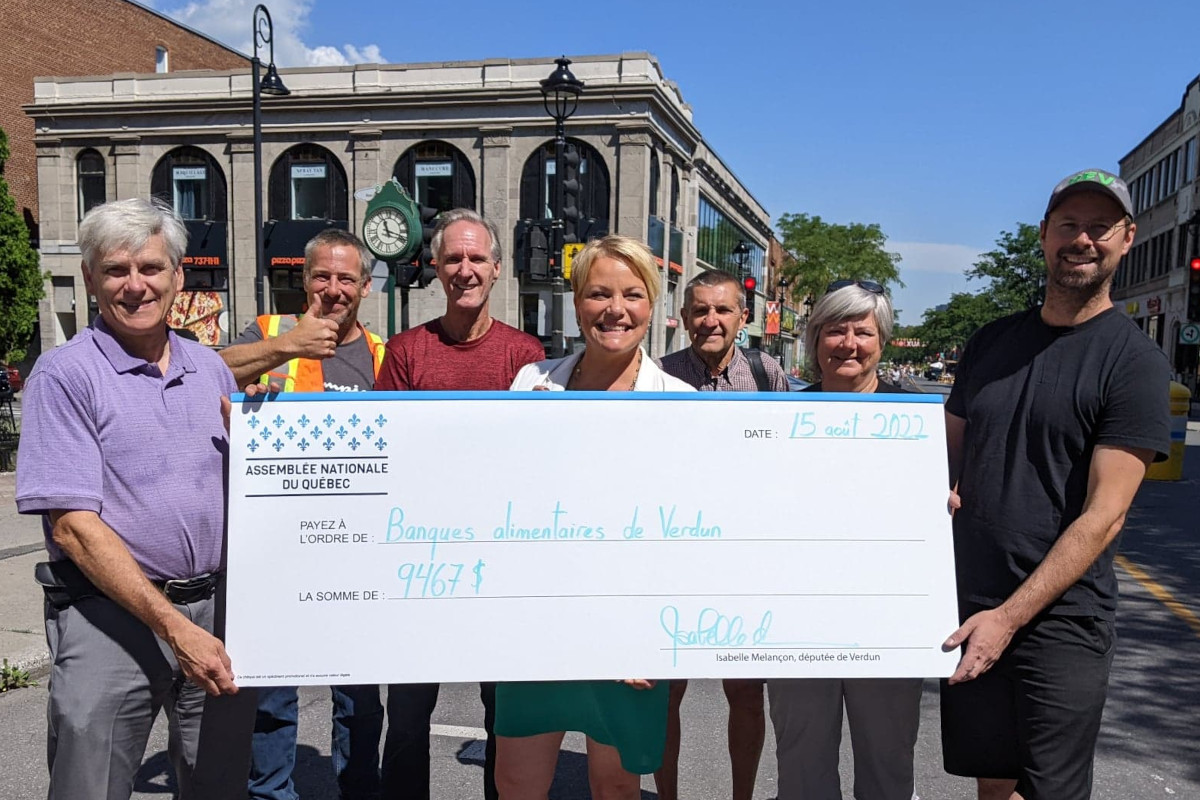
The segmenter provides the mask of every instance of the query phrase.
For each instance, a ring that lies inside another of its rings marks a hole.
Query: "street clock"
[[[362,237],[368,248],[378,259],[392,263],[410,260],[420,251],[422,243],[420,215],[416,204],[406,190],[394,179],[375,187],[365,212],[362,228]]]
[[[380,208],[373,214],[365,218],[363,228],[363,237],[369,248],[378,258],[385,260],[397,258],[408,245],[410,237],[410,229],[402,213],[397,209],[387,206]]]

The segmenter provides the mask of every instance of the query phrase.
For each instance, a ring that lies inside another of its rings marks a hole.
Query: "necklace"
[[[639,347],[634,373],[628,387],[624,391],[633,391],[636,385],[642,363],[643,353]],[[574,369],[568,381],[566,389],[572,389],[579,381],[581,377],[583,357]],[[609,391],[621,390],[614,387],[610,387]]]

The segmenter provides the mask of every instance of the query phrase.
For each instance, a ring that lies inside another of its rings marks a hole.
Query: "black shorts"
[[[941,719],[944,766],[948,773],[971,777],[1018,780],[1017,792],[1027,800],[1085,800],[1090,797],[1095,746],[1100,728],[1115,640],[1112,622],[1096,617],[1042,616],[1018,632],[993,668],[975,680],[952,686],[943,680],[941,690]],[[972,613],[982,609],[963,609]]]

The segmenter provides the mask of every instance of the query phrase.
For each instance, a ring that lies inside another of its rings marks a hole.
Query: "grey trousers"
[[[775,732],[778,766],[778,800],[842,800],[838,766],[844,703],[850,726],[854,765],[854,797],[858,800],[911,800],[914,792],[913,759],[920,719],[921,679],[790,679],[768,681],[770,712]]]
[[[129,800],[155,717],[164,708],[169,720],[168,753],[183,800],[245,798],[256,693],[245,689],[236,695],[213,698],[183,678],[172,650],[140,621],[106,597],[94,595],[60,609],[46,603],[46,630],[52,665],[49,679],[48,730],[49,800]],[[210,632],[223,629],[223,609],[216,598],[175,606],[187,617]]]

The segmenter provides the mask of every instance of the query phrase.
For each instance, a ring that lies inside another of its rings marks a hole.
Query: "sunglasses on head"
[[[884,294],[885,291],[882,285],[873,281],[861,281],[855,280],[844,279],[840,280],[836,280],[828,284],[826,291],[827,293],[836,291],[851,286],[857,286],[872,293],[879,294]]]

